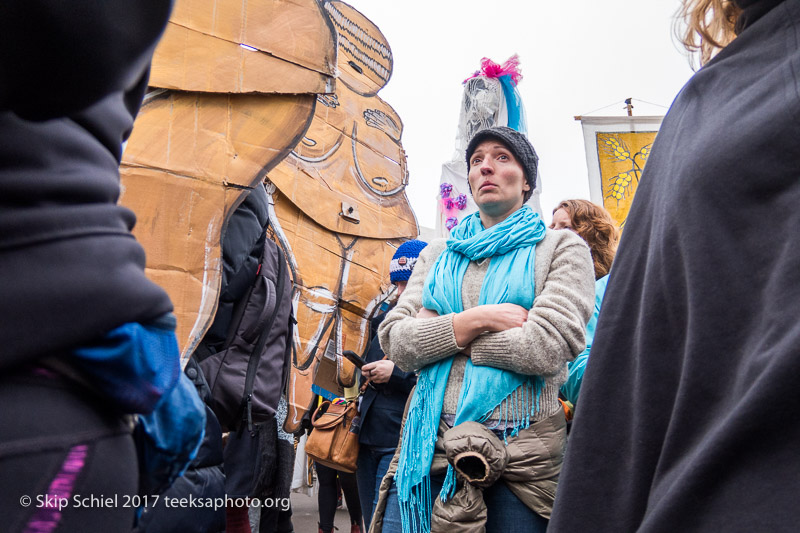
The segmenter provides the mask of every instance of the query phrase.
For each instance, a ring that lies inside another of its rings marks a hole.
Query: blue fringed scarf
[[[540,216],[527,206],[523,206],[502,222],[488,229],[484,228],[477,213],[468,216],[454,229],[444,251],[428,273],[422,303],[424,307],[437,311],[440,315],[463,312],[461,288],[464,275],[470,262],[492,257],[481,289],[479,304],[513,303],[528,309],[532,307],[535,294],[535,245],[544,238],[546,228]],[[411,522],[419,522],[425,532],[429,531],[431,514],[430,471],[445,392],[453,357],[449,357],[421,369],[409,410],[402,439],[400,459],[395,480],[397,487],[404,533],[411,532]],[[454,425],[467,421],[485,421],[503,401],[509,397],[511,406],[502,416],[513,425],[512,435],[526,427],[537,409],[541,379],[487,366],[475,366],[467,359]],[[440,497],[445,501],[455,490],[455,474],[450,466]],[[533,406],[530,413],[516,412],[517,399]],[[410,520],[414,514],[419,520]]]

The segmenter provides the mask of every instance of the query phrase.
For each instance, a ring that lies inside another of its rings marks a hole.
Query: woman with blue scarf
[[[422,252],[404,293],[378,330],[382,348],[401,369],[419,371],[418,384],[409,403],[399,450],[383,484],[385,506],[376,510],[372,531],[458,531],[456,515],[467,532],[482,529],[490,532],[545,531],[553,503],[565,442],[565,419],[558,400],[558,389],[565,380],[567,363],[584,349],[584,331],[594,302],[593,265],[587,245],[573,232],[549,231],[539,215],[523,204],[535,189],[538,157],[525,136],[504,126],[480,131],[470,142],[466,154],[469,186],[480,211],[465,218],[452,232],[450,239],[434,241]],[[481,511],[471,511],[457,494],[465,487],[464,476],[443,457],[448,429],[477,427],[489,434],[508,461],[494,484],[482,489]]]

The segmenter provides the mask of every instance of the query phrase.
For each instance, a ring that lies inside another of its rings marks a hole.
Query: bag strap
[[[193,353],[192,356],[195,357],[198,362],[202,361],[211,356],[215,353],[202,339],[198,344]]]
[[[288,325],[286,337],[286,345],[284,357],[284,368],[282,386],[283,395],[287,395],[287,389],[293,361],[293,348],[294,350],[293,340],[294,328],[298,323],[295,317],[292,309],[290,309],[288,320],[289,324]]]
[[[236,303],[233,311],[225,340],[220,350],[221,351],[229,348],[235,339],[241,322],[249,300],[252,294],[254,287],[254,283],[251,283],[246,292]]]
[[[327,409],[330,407],[331,403],[328,401],[324,402],[316,409],[312,418],[312,424],[313,428],[326,429],[334,427],[344,422],[349,413],[355,409],[355,400],[350,400],[345,408],[342,412],[335,415],[329,413]],[[324,414],[329,414],[327,421],[321,421]],[[320,409],[327,404],[326,410],[318,415]]]
[[[276,246],[278,265],[278,284],[276,289],[275,306],[267,323],[261,333],[255,348],[251,354],[248,364],[245,380],[245,384],[242,402],[244,409],[242,420],[247,422],[248,431],[253,432],[252,409],[252,396],[257,368],[262,353],[267,340],[268,334],[271,330],[281,305],[282,298],[285,286],[286,272],[286,266],[283,254],[279,246]],[[266,258],[266,247],[268,246],[265,242],[265,251],[263,255],[261,268],[263,268],[263,263]]]

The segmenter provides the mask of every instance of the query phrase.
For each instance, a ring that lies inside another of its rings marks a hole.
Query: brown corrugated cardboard
[[[336,74],[336,45],[332,24],[315,0],[249,0],[245,2],[205,0],[178,0],[164,36],[155,53],[150,82],[155,87],[195,91],[230,93],[330,93],[334,87],[333,79]]]
[[[220,236],[228,216],[240,201],[245,190],[259,183],[267,171],[281,160],[302,136],[312,115],[314,95],[220,95],[177,92],[165,92],[146,101],[141,110],[123,157],[121,175],[123,192],[120,202],[137,212],[138,221],[133,233],[147,251],[147,274],[165,289],[172,298],[178,320],[178,338],[184,360],[189,355],[210,323],[216,308],[220,275]]]

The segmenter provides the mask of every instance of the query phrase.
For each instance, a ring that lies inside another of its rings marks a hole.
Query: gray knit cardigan
[[[594,304],[594,271],[589,249],[581,238],[570,230],[547,230],[544,239],[537,244],[535,266],[535,301],[524,326],[500,332],[482,334],[471,343],[472,364],[508,369],[521,374],[543,376],[545,384],[534,420],[542,420],[559,410],[558,392],[566,377],[566,364],[585,348],[585,328]],[[404,370],[418,370],[441,359],[455,355],[446,389],[442,416],[455,415],[467,356],[460,353],[463,348],[457,345],[453,327],[453,314],[430,318],[419,319],[415,317],[422,304],[423,288],[429,271],[447,245],[445,239],[436,239],[422,251],[407,286],[394,309],[388,313],[378,331],[381,346],[388,357]],[[462,280],[462,298],[464,310],[477,306],[482,285],[490,260],[470,263]],[[489,418],[498,421],[505,407],[502,403]],[[530,406],[518,405],[517,408],[530,409]]]

